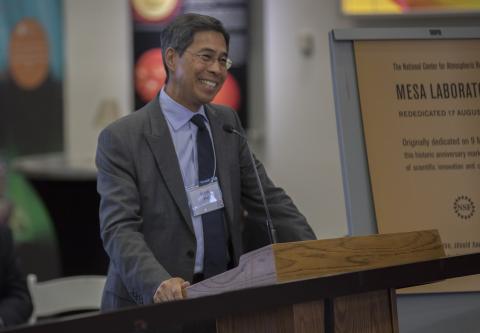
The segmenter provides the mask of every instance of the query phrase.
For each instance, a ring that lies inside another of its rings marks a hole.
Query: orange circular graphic
[[[161,22],[166,21],[173,17],[179,8],[181,0],[131,0],[132,7],[134,12],[134,15],[137,20],[148,22]]]
[[[212,103],[226,105],[238,111],[240,105],[241,99],[241,95],[239,85],[237,81],[229,72],[225,81],[222,87],[218,93],[213,100]]]
[[[163,65],[161,49],[159,48],[155,48],[147,51],[141,55],[136,64],[135,69],[135,88],[141,99],[145,102],[152,100],[164,84],[166,77],[165,69]]]
[[[29,18],[20,21],[16,24],[10,36],[9,55],[9,69],[14,82],[20,87],[27,90],[32,90],[41,85],[48,76],[49,64],[49,48],[47,36],[41,24],[33,19]]]

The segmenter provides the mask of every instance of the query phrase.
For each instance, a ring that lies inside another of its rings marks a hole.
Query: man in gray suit
[[[146,304],[181,299],[185,288],[191,283],[222,272],[236,265],[242,252],[242,234],[246,220],[265,220],[261,197],[255,178],[254,167],[258,170],[271,214],[280,242],[315,239],[314,233],[288,196],[269,179],[261,163],[256,160],[256,166],[251,165],[246,141],[239,136],[226,132],[222,127],[227,124],[243,134],[239,120],[235,112],[229,108],[210,103],[225,81],[231,62],[228,58],[229,35],[219,21],[211,17],[195,14],[187,14],[178,17],[164,30],[161,41],[164,65],[167,72],[166,84],[157,97],[141,109],[113,123],[103,130],[99,137],[96,161],[98,169],[98,191],[101,196],[100,215],[102,237],[105,249],[111,260],[102,305],[103,309],[112,309],[139,304]],[[244,212],[248,212],[248,219],[244,219]]]

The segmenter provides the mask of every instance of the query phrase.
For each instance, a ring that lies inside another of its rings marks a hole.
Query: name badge
[[[208,183],[204,185],[187,188],[187,193],[192,211],[193,216],[197,216],[216,210],[223,208],[224,206],[222,194],[216,177],[212,179],[208,181]]]

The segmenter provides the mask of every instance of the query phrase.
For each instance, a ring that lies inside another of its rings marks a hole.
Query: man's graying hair
[[[195,33],[205,31],[215,31],[220,33],[224,36],[228,52],[230,35],[228,33],[221,22],[217,19],[209,16],[191,13],[179,16],[172,21],[163,31],[161,35],[161,44],[163,61],[167,77],[165,83],[168,82],[169,74],[165,59],[165,55],[167,48],[173,48],[181,57],[185,50],[192,44]]]

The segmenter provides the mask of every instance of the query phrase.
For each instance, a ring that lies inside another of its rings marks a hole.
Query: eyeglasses
[[[232,64],[232,60],[225,56],[221,56],[217,59],[215,59],[214,55],[210,53],[201,52],[199,53],[194,53],[187,50],[185,50],[185,52],[197,57],[204,65],[209,66],[213,65],[217,60],[221,69],[228,70],[231,68]]]

